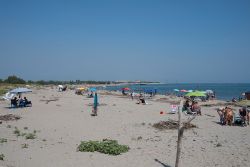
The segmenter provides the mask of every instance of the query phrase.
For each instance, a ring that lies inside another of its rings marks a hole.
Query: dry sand
[[[26,95],[33,102],[33,107],[13,109],[9,109],[10,102],[6,101],[0,101],[0,115],[13,114],[21,116],[21,119],[14,121],[3,121],[0,125],[0,137],[8,140],[0,145],[0,153],[5,155],[4,161],[0,161],[0,166],[9,167],[95,167],[165,167],[174,166],[176,153],[177,130],[169,130],[159,131],[151,126],[155,123],[170,119],[177,119],[177,114],[166,114],[170,109],[169,99],[167,99],[163,96],[158,96],[148,102],[148,105],[137,105],[136,101],[116,95],[99,95],[99,101],[100,105],[97,117],[91,117],[91,106],[88,105],[93,103],[93,99],[86,98],[86,96],[75,95],[74,91],[70,90],[63,92],[57,92],[56,89],[47,88],[34,91]],[[250,166],[250,127],[228,126],[222,126],[217,123],[219,119],[215,110],[218,106],[212,107],[202,107],[202,116],[198,116],[192,123],[198,126],[198,128],[186,130],[184,133],[180,166],[191,167],[227,167]],[[126,153],[116,156],[107,155],[96,152],[92,153],[86,152],[77,152],[77,147],[81,141],[96,140],[101,140],[105,138],[114,139],[121,144],[129,145],[130,150]],[[16,126],[21,132],[32,132],[36,130],[37,139],[27,140],[21,136],[17,137],[13,132],[15,129]],[[27,144],[29,148],[22,148],[23,144]],[[160,114],[161,110],[165,114]],[[188,116],[183,116],[186,120]],[[24,127],[28,127],[25,131]]]

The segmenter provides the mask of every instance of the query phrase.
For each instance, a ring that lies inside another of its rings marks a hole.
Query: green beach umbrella
[[[243,100],[236,103],[236,104],[243,107],[250,106],[250,100]]]
[[[185,95],[185,96],[194,97],[203,97],[207,95],[203,92],[201,91],[196,91],[194,92],[190,92]]]

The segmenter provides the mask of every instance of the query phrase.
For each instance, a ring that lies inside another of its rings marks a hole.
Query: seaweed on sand
[[[158,123],[153,124],[153,127],[160,130],[169,129],[178,129],[178,122],[173,120],[168,120],[170,121],[161,121]],[[189,123],[184,123],[184,128],[186,129],[197,128],[197,126],[193,124]]]

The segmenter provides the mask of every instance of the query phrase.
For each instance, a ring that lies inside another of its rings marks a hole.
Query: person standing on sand
[[[131,98],[133,101],[135,94],[134,92],[131,92]]]
[[[94,98],[94,102],[91,116],[97,116],[97,112],[98,100],[97,93],[95,92]]]

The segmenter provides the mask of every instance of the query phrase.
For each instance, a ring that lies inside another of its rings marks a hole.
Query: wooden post
[[[186,123],[189,123],[196,117],[194,116],[190,119],[185,122],[182,122],[181,117],[182,111],[183,101],[182,99],[178,108],[178,125],[179,123],[178,130],[178,134],[177,147],[176,158],[175,167],[179,167],[179,162],[181,151],[182,138],[183,136],[184,131],[184,127]]]

